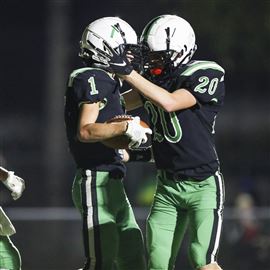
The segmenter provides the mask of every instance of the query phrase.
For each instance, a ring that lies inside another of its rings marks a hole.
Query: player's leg
[[[81,212],[83,219],[83,232],[85,253],[87,260],[83,270],[109,270],[113,269],[114,262],[117,254],[119,241],[115,218],[117,206],[113,200],[114,193],[112,185],[114,181],[110,181],[108,173],[104,172],[95,172],[88,170],[85,172],[78,172],[74,182],[72,191],[74,204]]]
[[[194,188],[196,189],[196,196],[192,196],[189,214],[190,222],[190,246],[189,251],[190,259],[194,269],[201,270],[219,270],[221,269],[217,262],[217,258],[220,239],[222,226],[223,216],[224,192],[224,188],[222,176],[218,173],[214,176],[210,177],[204,181],[194,184]]]
[[[21,259],[20,254],[18,250],[14,245],[8,236],[1,236],[0,234],[0,269],[9,270],[20,270],[21,268]]]
[[[189,251],[189,255],[194,269],[203,270],[221,270],[217,263],[217,258],[220,236],[222,222],[222,218],[216,209],[213,210],[202,210],[193,212],[190,216],[191,224],[191,235],[190,233],[191,242]],[[198,226],[194,226],[195,223]]]
[[[176,227],[174,236],[172,249],[171,254],[169,269],[174,269],[175,262],[179,252],[180,247],[182,242],[187,228],[189,223],[189,219],[188,212],[185,210],[178,210],[177,219],[177,225]]]
[[[118,197],[121,201],[121,205],[122,205],[117,217],[117,222],[119,234],[119,250],[117,264],[117,270],[145,270],[146,268],[145,252],[143,239],[141,231],[137,223],[132,209],[124,190],[122,183],[120,182],[119,190],[122,190]]]
[[[187,215],[185,211],[177,211],[178,206],[178,202],[171,198],[166,186],[159,183],[152,207],[147,222],[147,236],[148,266],[148,270],[170,270],[174,268],[175,261],[181,242],[183,238],[188,220]]]

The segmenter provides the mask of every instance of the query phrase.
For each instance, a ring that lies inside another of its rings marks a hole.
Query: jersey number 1
[[[90,95],[94,95],[98,94],[98,89],[97,91],[94,77],[90,77],[88,80],[89,85],[90,83],[91,92],[90,90]]]

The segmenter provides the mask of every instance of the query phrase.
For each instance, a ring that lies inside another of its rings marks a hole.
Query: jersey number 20
[[[170,123],[172,126],[173,130],[173,134],[169,132],[168,123],[168,121],[166,121],[166,117],[164,111],[161,109],[154,106],[150,101],[146,101],[144,106],[148,113],[149,114],[151,114],[151,122],[152,122],[154,126],[154,130],[153,131],[154,135],[153,140],[155,140],[159,142],[161,142],[165,139],[171,143],[176,143],[180,141],[182,137],[182,129],[178,119],[174,111],[169,113]],[[157,129],[157,124],[158,118],[160,118],[163,134],[159,133]]]

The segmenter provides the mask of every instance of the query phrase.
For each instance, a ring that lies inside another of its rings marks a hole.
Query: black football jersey
[[[77,138],[77,129],[79,116],[80,106],[85,103],[93,103],[100,102],[99,114],[96,123],[103,123],[107,120],[117,115],[124,113],[123,99],[120,95],[119,91],[121,86],[119,80],[114,78],[107,72],[101,69],[87,67],[75,70],[69,76],[65,98],[65,119],[66,131],[70,150],[75,160],[77,167],[82,168],[103,171],[118,171],[124,173],[125,171],[125,167],[121,161],[121,160],[118,150],[110,148],[99,142],[93,143],[82,143]]]
[[[179,68],[171,79],[159,83],[159,85],[171,92],[181,88],[184,88],[191,92],[197,100],[197,104],[194,107],[169,113],[157,107],[149,101],[145,100],[144,105],[150,116],[151,127],[153,130],[152,144],[156,165],[158,169],[163,169],[180,176],[191,177],[201,180],[213,174],[219,167],[219,162],[215,147],[214,134],[215,136],[215,122],[218,113],[223,104],[225,92],[224,81],[224,70],[221,66],[214,62],[206,61],[193,61],[188,64]]]

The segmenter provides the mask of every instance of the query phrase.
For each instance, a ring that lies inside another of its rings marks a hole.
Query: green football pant
[[[19,252],[12,242],[8,236],[1,236],[0,234],[0,269],[9,270],[20,270],[21,268],[21,260]]]
[[[219,172],[203,181],[198,181],[190,179],[186,181],[176,181],[166,178],[164,171],[159,171],[157,176],[158,184],[152,207],[147,222],[147,247],[149,259],[148,270],[169,270],[173,269],[179,249],[187,228],[189,233],[189,259],[195,270],[205,265],[216,262],[223,218],[224,188],[222,176]]]
[[[85,252],[87,260],[84,270],[110,270],[114,269],[125,270],[142,270],[146,269],[143,240],[141,231],[135,219],[134,214],[124,190],[122,179],[111,179],[108,172],[98,172],[87,170],[78,170],[73,185],[72,193],[74,203],[81,213],[83,220],[83,231]]]

